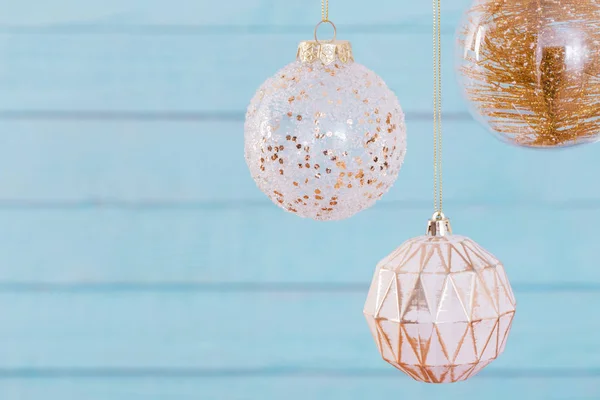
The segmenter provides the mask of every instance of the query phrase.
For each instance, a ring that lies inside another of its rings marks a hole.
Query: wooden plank
[[[349,400],[362,400],[366,398],[384,398],[397,395],[408,398],[453,400],[485,396],[485,400],[503,400],[511,396],[520,396],[529,400],[596,400],[600,395],[600,390],[597,378],[555,378],[524,378],[489,380],[482,375],[467,382],[453,385],[424,385],[396,375],[392,375],[387,378],[354,376],[335,378],[317,376],[284,378],[244,378],[240,379],[214,378],[163,379],[151,378],[139,380],[116,379],[106,380],[99,379],[69,380],[15,380],[0,382],[0,392],[5,393],[7,398],[23,400],[53,399],[70,400],[160,400],[169,399],[186,400],[207,399],[247,400],[256,398],[257,394],[264,399],[274,399],[285,398],[291,400],[328,400],[334,398],[341,398]]]
[[[387,369],[379,356],[362,315],[362,309],[366,293],[335,294],[327,293],[298,294],[294,293],[251,294],[237,293],[103,293],[40,293],[35,294],[1,293],[0,299],[6,306],[0,316],[0,365],[1,369],[64,370],[99,371],[96,375],[107,375],[112,371],[134,371],[131,375],[168,374],[168,370],[181,370],[180,374],[209,375],[211,370],[217,375],[244,375],[274,371],[321,371],[325,374],[380,374]],[[553,295],[517,292],[518,312],[505,354],[496,361],[490,370],[498,369],[498,374],[514,371],[590,370],[599,369],[600,354],[595,333],[600,327],[600,320],[588,317],[594,313],[600,300],[599,293],[558,293]]]
[[[161,35],[153,36],[121,34],[83,35],[60,34],[50,35],[32,33],[27,35],[0,34],[0,54],[2,58],[0,69],[0,110],[37,111],[87,111],[91,110],[161,112],[231,111],[243,114],[251,98],[262,83],[287,64],[294,61],[297,42],[312,38],[312,29],[307,29],[305,34],[300,33],[265,35],[240,34],[236,35],[207,34],[199,36]],[[356,60],[378,73],[396,93],[406,112],[421,113],[431,108],[431,39],[428,30],[423,33],[406,32],[402,35],[347,33],[340,26],[339,37],[352,40]],[[453,79],[453,33],[449,32],[443,36],[446,53],[444,68],[445,80],[445,111],[450,112],[463,112],[464,108],[458,88]]]
[[[351,284],[366,289],[377,262],[407,239],[424,233],[426,222],[431,213],[429,204],[423,202],[422,206],[402,208],[381,206],[339,223],[317,223],[299,218],[271,206],[263,208],[243,207],[232,209],[183,207],[179,208],[150,207],[137,209],[90,208],[70,209],[4,209],[0,211],[0,266],[0,283],[102,284],[121,283],[157,285],[165,284],[274,283]],[[513,283],[529,290],[536,290],[535,285],[544,284],[568,289],[569,285],[596,290],[600,280],[600,271],[597,267],[596,227],[590,222],[600,218],[600,210],[547,209],[532,207],[511,209],[480,206],[456,208],[449,203],[446,211],[452,219],[455,233],[468,235],[503,260]]]
[[[319,2],[290,1],[286,2],[259,0],[238,1],[228,7],[221,3],[208,0],[195,1],[189,0],[174,0],[167,3],[155,1],[151,2],[139,0],[109,0],[87,4],[74,0],[50,0],[41,4],[33,0],[24,0],[6,4],[0,17],[0,23],[12,27],[61,24],[73,27],[84,24],[105,26],[146,24],[151,25],[195,25],[226,24],[239,25],[262,24],[315,24],[320,18]],[[331,3],[331,17],[334,21],[354,24],[375,23],[394,23],[413,22],[415,18],[424,19],[427,24],[431,10],[427,2],[418,2],[408,6],[393,0],[384,0],[379,2],[376,7],[365,7],[363,3],[357,0],[351,0],[336,4]],[[445,17],[450,20],[455,20],[461,11],[469,5],[470,0],[456,0],[444,4]]]
[[[213,378],[205,380],[191,379],[180,379],[172,380],[150,379],[129,381],[121,379],[108,381],[102,380],[79,380],[72,382],[65,380],[53,381],[35,380],[0,382],[0,390],[10,398],[22,400],[32,400],[54,398],[65,400],[103,400],[109,398],[113,400],[162,400],[166,398],[182,400],[207,399],[247,400],[254,397],[253,393],[260,393],[261,398],[284,398],[292,400],[310,399],[323,400],[339,397],[350,400],[359,400],[372,397],[382,398],[399,393],[410,398],[431,399],[445,398],[449,400],[469,398],[476,398],[484,393],[486,400],[501,400],[516,393],[530,400],[593,400],[600,396],[597,379],[593,378],[570,378],[564,379],[548,378],[493,380],[476,378],[464,384],[448,385],[423,385],[398,377],[387,379],[367,377],[350,377],[334,379],[315,376],[306,378],[286,378],[280,379],[258,378],[232,380],[228,379]]]
[[[48,205],[64,206],[85,204],[133,206],[141,204],[204,204],[234,207],[248,201],[266,209],[272,204],[256,187],[248,171],[243,155],[243,121],[214,122],[202,121],[67,121],[40,120],[36,121],[0,121],[0,205]],[[448,121],[445,125],[445,195],[449,206],[457,207],[479,205],[506,207],[595,208],[599,206],[600,186],[588,184],[595,181],[596,146],[585,146],[558,152],[529,151],[501,144],[474,122]],[[431,196],[431,122],[408,120],[408,154],[396,184],[381,202],[401,202],[404,207],[413,203],[429,204]]]

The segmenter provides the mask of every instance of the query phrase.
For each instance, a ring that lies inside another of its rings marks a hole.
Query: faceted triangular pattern
[[[382,315],[388,320],[399,322],[400,318],[399,302],[398,297],[397,283],[395,278],[390,280],[390,283],[382,297],[382,300],[377,311],[376,317]]]
[[[440,310],[440,300],[446,289],[447,281],[447,276],[443,274],[422,274],[420,277],[420,282],[422,286],[424,295],[428,304],[428,308],[432,315],[437,315]]]
[[[473,241],[463,236],[449,235],[443,237],[423,236],[409,240],[379,263],[369,292],[364,311],[369,327],[384,360],[417,380],[432,383],[447,383],[465,380],[475,375],[504,351],[516,308],[516,302],[504,268],[499,260]]]
[[[386,345],[388,345],[391,350],[392,354],[389,360],[396,362],[399,358],[400,332],[400,326],[398,323],[389,321],[382,320],[379,322],[379,326],[382,337]]]

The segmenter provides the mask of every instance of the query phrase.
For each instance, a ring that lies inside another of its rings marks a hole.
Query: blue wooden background
[[[243,117],[248,101],[262,81],[294,58],[297,41],[309,38],[320,13],[318,1],[232,0],[225,2],[202,0],[37,0],[1,1],[0,25],[0,399],[15,400],[343,399],[600,399],[600,269],[598,263],[598,223],[600,219],[599,146],[545,152],[517,149],[500,143],[469,118],[453,77],[453,30],[469,0],[444,1],[445,169],[447,210],[456,232],[472,237],[504,260],[520,305],[505,355],[471,382],[448,386],[428,386],[414,382],[381,362],[360,311],[376,262],[407,238],[421,234],[431,213],[431,30],[428,0],[331,1],[331,19],[337,23],[339,38],[352,40],[357,60],[379,73],[397,94],[408,116],[409,151],[397,184],[378,205],[348,221],[327,224],[304,220],[278,210],[253,184],[243,160]]]

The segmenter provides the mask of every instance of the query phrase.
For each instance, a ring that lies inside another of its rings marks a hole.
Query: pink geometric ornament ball
[[[471,239],[450,233],[448,221],[444,220],[449,231],[432,229],[427,235],[408,240],[378,264],[365,306],[364,313],[378,349],[385,361],[419,381],[430,383],[446,383],[462,381],[472,377],[503,353],[516,309],[516,302],[504,268],[501,262]]]

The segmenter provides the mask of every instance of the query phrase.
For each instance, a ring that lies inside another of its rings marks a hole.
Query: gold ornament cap
[[[442,212],[436,212],[428,222],[427,232],[427,236],[441,237],[452,234],[450,222]]]
[[[319,22],[315,28],[314,35],[314,40],[303,41],[298,45],[297,56],[297,60],[304,63],[312,63],[318,61],[325,65],[328,65],[338,61],[342,63],[349,63],[354,61],[351,45],[349,41],[340,41],[336,40],[337,31],[335,25],[330,20]],[[333,27],[334,31],[333,39],[325,41],[320,41],[317,36],[317,30],[322,23],[328,23]]]

